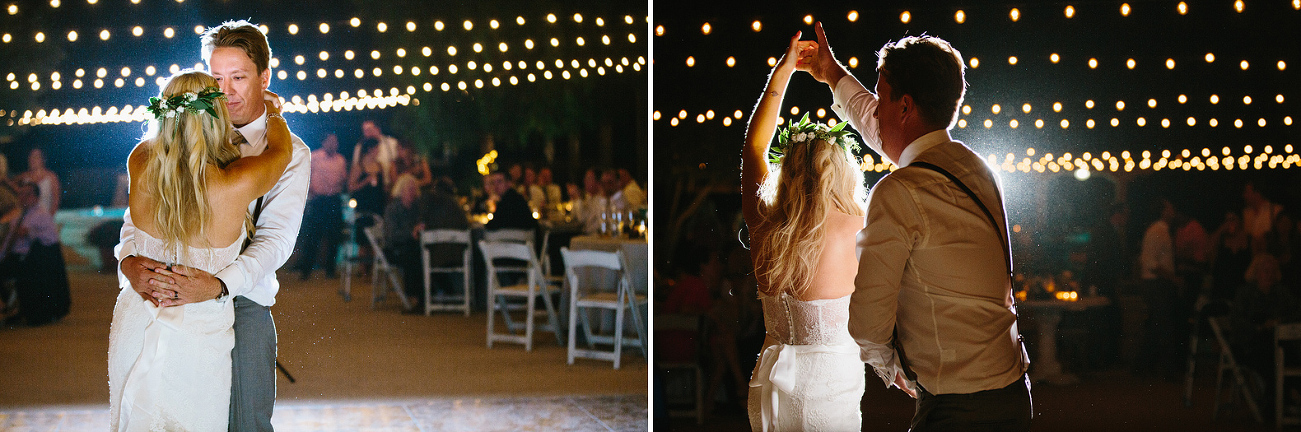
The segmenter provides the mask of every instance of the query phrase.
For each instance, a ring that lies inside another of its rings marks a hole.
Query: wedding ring
[[[172,299],[178,299],[179,297],[179,296],[178,292],[174,291],[173,290]]]

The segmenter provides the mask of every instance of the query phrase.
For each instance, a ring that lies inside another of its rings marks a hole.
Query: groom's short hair
[[[255,65],[259,74],[267,70],[269,66],[271,55],[271,51],[266,37],[259,27],[243,20],[225,22],[220,25],[208,29],[201,37],[202,57],[205,63],[209,61],[216,48],[228,47],[241,48]]]
[[[897,99],[906,94],[911,96],[924,119],[933,124],[951,127],[956,120],[958,107],[963,99],[967,84],[965,80],[965,66],[961,54],[946,41],[937,37],[923,35],[906,37],[896,42],[887,43],[878,53],[878,71],[890,87],[892,100]]]

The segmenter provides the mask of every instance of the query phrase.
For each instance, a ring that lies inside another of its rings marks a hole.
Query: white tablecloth
[[[570,250],[594,250],[610,252],[622,251],[630,268],[625,269],[629,276],[634,292],[644,295],[647,291],[649,278],[648,261],[648,242],[644,239],[625,239],[608,237],[590,236],[585,235],[572,238],[569,245]]]

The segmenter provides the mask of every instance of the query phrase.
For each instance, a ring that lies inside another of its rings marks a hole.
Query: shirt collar
[[[898,167],[907,167],[919,155],[925,151],[938,145],[952,140],[947,129],[941,129],[926,134],[918,138],[904,148],[900,155],[898,163]]]
[[[251,146],[256,147],[264,143],[265,139],[267,120],[267,112],[265,109],[263,114],[253,121],[242,127],[237,127],[236,130],[240,132]]]

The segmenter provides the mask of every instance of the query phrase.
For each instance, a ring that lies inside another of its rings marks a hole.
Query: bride
[[[847,330],[848,308],[858,266],[855,245],[856,234],[864,227],[866,194],[863,175],[852,153],[859,146],[841,124],[833,127],[808,122],[808,116],[783,130],[775,147],[770,147],[786,87],[798,63],[807,60],[816,49],[816,42],[800,41],[798,32],[772,73],[750,121],[742,154],[742,209],[751,237],[751,251],[763,307],[767,338],[749,385],[748,411],[752,430],[860,430],[861,424],[860,400],[864,391],[864,365],[859,356],[859,348]]]
[[[242,158],[230,138],[234,132],[218,82],[204,71],[182,71],[170,78],[159,97],[152,98],[148,110],[154,115],[144,139],[129,155],[129,207],[138,231],[133,240],[139,254],[165,263],[196,268],[215,273],[238,257],[252,222],[246,210],[251,202],[270,190],[291,160],[290,131],[271,100],[264,101],[268,112],[267,148],[261,155]],[[231,383],[231,350],[233,346],[233,302],[224,294],[212,300],[161,309],[155,301],[124,285],[118,295],[111,327],[109,354],[110,420],[114,431],[227,431]]]

